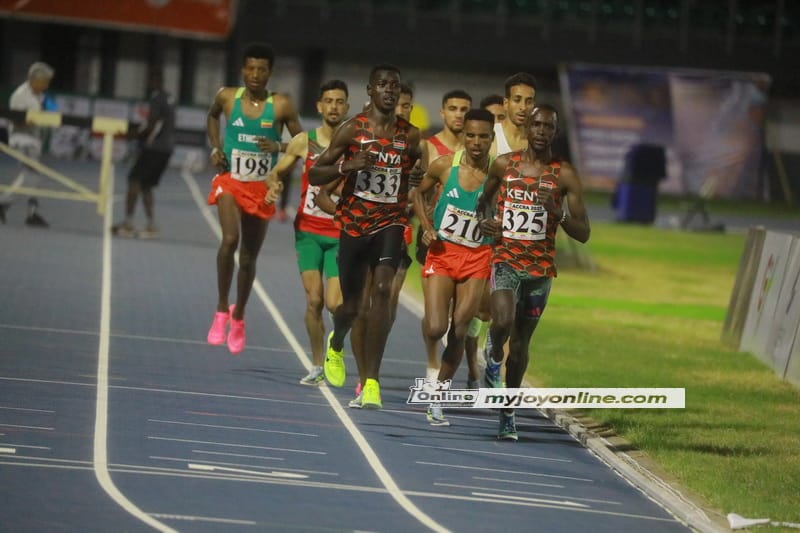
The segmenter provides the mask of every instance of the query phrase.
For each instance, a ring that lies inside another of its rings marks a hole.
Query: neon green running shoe
[[[324,371],[325,377],[332,386],[337,387],[341,387],[345,383],[346,373],[346,369],[343,357],[343,349],[339,351],[334,350],[331,345],[331,341],[334,332],[332,330],[328,337],[326,358],[324,364]]]
[[[362,390],[362,408],[367,409],[382,409],[382,403],[380,393],[380,386],[377,380],[369,378],[366,381]]]

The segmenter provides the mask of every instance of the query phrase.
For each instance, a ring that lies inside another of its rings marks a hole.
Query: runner
[[[390,65],[380,65],[372,68],[367,89],[371,104],[366,111],[345,122],[336,130],[329,146],[309,171],[309,183],[323,185],[344,176],[344,184],[336,218],[341,225],[339,267],[343,301],[334,314],[334,328],[328,338],[327,355],[324,366],[326,379],[334,386],[341,387],[345,381],[346,371],[343,356],[344,340],[358,313],[367,276],[372,275],[369,312],[366,318],[365,353],[365,369],[359,373],[366,377],[362,393],[362,406],[366,408],[382,408],[379,380],[380,365],[391,325],[391,285],[402,256],[403,229],[407,221],[408,174],[420,155],[420,131],[394,112],[400,90],[400,73],[398,68]]]
[[[505,82],[504,106],[506,115],[503,121],[495,124],[495,138],[490,155],[497,156],[514,151],[523,150],[527,147],[527,140],[528,136],[525,130],[526,117],[530,114],[535,104],[536,80],[530,73],[518,73],[509,77]]]
[[[423,148],[426,158],[427,166],[440,157],[453,154],[458,150],[463,148],[463,139],[464,117],[471,107],[472,99],[468,93],[460,89],[448,91],[442,98],[442,105],[440,113],[444,126],[439,132],[425,140]],[[423,332],[423,339],[425,346],[427,363],[426,368],[426,380],[435,381],[439,371],[440,365],[437,342],[431,342],[429,337]],[[422,240],[422,233],[418,231],[417,236],[415,257],[420,265],[425,266],[428,247]],[[438,198],[441,186],[430,188],[423,200],[432,209]],[[421,280],[423,295],[426,294],[428,280],[424,275]]]
[[[256,260],[267,230],[268,221],[275,213],[274,203],[282,187],[279,182],[265,181],[277,158],[277,154],[286,147],[279,141],[284,125],[293,136],[302,130],[297,113],[288,95],[270,93],[266,88],[274,63],[274,51],[268,44],[254,43],[246,47],[243,54],[241,74],[246,87],[223,87],[218,92],[207,114],[207,133],[212,149],[210,157],[211,164],[222,171],[213,178],[208,199],[210,205],[217,205],[222,234],[221,243],[217,255],[218,302],[215,315],[206,340],[215,346],[227,342],[230,353],[237,354],[244,349],[246,342],[244,312],[256,273]],[[228,297],[234,273],[234,254],[239,247],[239,270],[237,278],[237,299],[235,305],[228,306]],[[220,116],[224,113],[227,121],[223,146],[220,128]]]
[[[440,382],[452,379],[460,363],[464,349],[464,340],[484,292],[490,269],[491,248],[481,233],[475,210],[478,199],[482,192],[490,163],[488,153],[492,143],[494,118],[490,112],[482,109],[474,109],[466,112],[464,124],[464,148],[452,155],[440,157],[431,164],[419,187],[410,193],[419,222],[423,241],[429,248],[423,274],[428,281],[425,297],[425,315],[423,319],[423,331],[427,342],[435,345],[448,332],[448,339],[437,378]],[[443,188],[435,207],[432,220],[428,217],[427,208],[423,200],[425,193],[438,185]],[[439,404],[432,404],[426,413],[431,425],[449,425]]]
[[[334,130],[344,119],[349,109],[347,84],[340,80],[331,80],[321,86],[316,107],[322,118],[322,126],[307,132],[301,132],[289,142],[285,155],[280,159],[267,180],[281,181],[289,174],[298,159],[305,161],[301,181],[301,195],[298,209],[294,221],[297,259],[306,298],[305,323],[311,345],[313,364],[311,372],[300,380],[301,384],[316,385],[324,379],[323,368],[325,350],[324,343],[325,327],[322,312],[325,307],[332,313],[341,302],[338,268],[336,262],[339,246],[339,230],[331,216],[319,207],[316,200],[320,193],[320,187],[309,185],[307,175],[309,169],[329,143]],[[326,280],[323,284],[323,274]]]
[[[507,387],[519,388],[528,365],[530,340],[546,305],[552,281],[556,274],[556,232],[560,225],[570,237],[585,243],[590,237],[590,224],[583,200],[580,179],[571,164],[553,157],[551,146],[558,129],[558,113],[550,106],[542,105],[535,108],[525,122],[528,138],[528,148],[499,157],[493,164],[477,209],[480,216],[485,217],[480,227],[485,234],[496,238],[492,259],[491,294],[491,326],[489,331],[493,347],[486,371],[494,386],[500,387],[500,367],[503,354],[502,346],[510,337],[510,349],[507,364]],[[513,409],[503,409],[500,413],[499,439],[518,440]],[[497,206],[497,217],[490,214],[490,206]]]

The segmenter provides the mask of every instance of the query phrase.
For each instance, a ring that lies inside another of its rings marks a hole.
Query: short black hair
[[[505,89],[505,96],[506,98],[510,97],[510,91],[512,87],[519,85],[526,85],[536,90],[536,80],[534,76],[528,73],[519,72],[507,78],[504,85]]]
[[[489,123],[492,128],[494,127],[495,119],[494,115],[489,111],[485,109],[481,108],[471,108],[465,115],[464,122],[472,120],[477,121],[484,121]]]
[[[406,94],[410,95],[413,100],[414,93],[413,89],[410,84],[405,83],[401,83],[400,86],[400,93],[402,94]]]
[[[479,108],[485,109],[491,105],[504,105],[504,97],[498,94],[493,94],[486,96],[479,102]]]
[[[321,85],[319,93],[320,100],[326,91],[335,90],[341,90],[345,92],[346,97],[349,97],[349,93],[347,84],[343,81],[338,79],[331,79]]]
[[[270,68],[274,67],[275,52],[271,45],[261,42],[255,42],[247,45],[244,49],[242,55],[242,65],[244,65],[248,58],[265,59],[268,61]]]
[[[471,104],[473,98],[465,91],[461,89],[456,89],[447,92],[443,95],[442,100],[442,105],[444,105],[447,100],[455,98],[468,100]]]
[[[530,114],[531,118],[537,111],[551,111],[556,117],[556,124],[560,116],[559,112],[554,106],[547,103],[543,103],[541,104],[536,104]]]
[[[369,77],[369,83],[372,84],[375,77],[378,72],[385,71],[396,72],[399,78],[401,74],[399,67],[391,64],[385,63],[374,66],[371,71]]]

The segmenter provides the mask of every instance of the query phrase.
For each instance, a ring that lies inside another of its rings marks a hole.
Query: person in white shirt
[[[16,111],[40,111],[45,109],[46,91],[49,87],[55,72],[51,66],[43,62],[35,62],[29,67],[27,80],[15,89],[9,100],[9,109]],[[42,153],[43,137],[43,132],[41,128],[24,122],[13,124],[10,129],[9,146],[34,159],[39,159]],[[28,203],[28,215],[25,222],[29,225],[46,227],[48,225],[37,211],[38,205],[37,199],[32,197]],[[5,221],[5,212],[8,207],[8,203],[1,203],[0,208],[0,214]],[[22,185],[23,175],[17,180],[18,185]]]

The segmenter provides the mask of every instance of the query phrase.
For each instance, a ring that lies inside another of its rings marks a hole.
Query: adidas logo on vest
[[[447,194],[446,196],[450,198],[459,198],[459,195],[457,189],[451,189]]]
[[[232,126],[239,127],[244,127],[244,123],[241,117],[239,117],[233,122]]]

